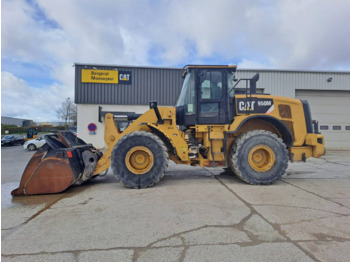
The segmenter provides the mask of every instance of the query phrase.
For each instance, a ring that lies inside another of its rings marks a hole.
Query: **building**
[[[77,119],[78,135],[87,142],[92,143],[98,148],[104,148],[104,123],[99,121],[99,110],[103,112],[114,111],[121,111],[142,113],[149,109],[149,101],[157,101],[159,106],[171,106],[175,104],[182,85],[182,68],[145,67],[112,65],[75,64],[75,101],[78,113]],[[249,78],[258,72],[260,76],[257,86],[257,92],[309,100],[313,119],[319,120],[320,130],[325,136],[327,150],[350,150],[350,72],[332,71],[307,71],[285,70],[237,69],[236,78]],[[96,130],[87,129],[91,123],[96,125]]]
[[[35,122],[36,126],[54,126],[52,127],[60,126],[64,126],[67,124],[64,122],[52,122],[46,121],[48,122]]]
[[[1,124],[6,125],[13,125],[18,127],[22,127],[31,126],[33,125],[33,120],[24,119],[9,117],[2,116],[1,119]]]

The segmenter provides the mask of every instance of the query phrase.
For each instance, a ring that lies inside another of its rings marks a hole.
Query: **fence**
[[[2,135],[9,134],[13,134],[26,135],[28,127],[2,127],[1,129],[1,133]],[[42,127],[38,126],[40,127],[36,127],[38,133],[53,132],[61,130],[65,130],[67,128],[64,126],[46,127]]]

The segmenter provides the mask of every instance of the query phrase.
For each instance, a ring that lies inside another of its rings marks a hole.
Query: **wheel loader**
[[[29,127],[26,132],[27,133],[26,136],[25,141],[27,141],[38,138],[38,133],[37,128],[33,127]]]
[[[258,74],[248,79],[235,79],[236,66],[216,66],[188,65],[183,68],[183,86],[175,107],[158,107],[157,102],[150,102],[150,109],[143,114],[113,112],[104,114],[105,132],[103,136],[108,149],[103,153],[68,132],[60,132],[55,135],[46,136],[47,145],[37,152],[27,165],[18,188],[12,191],[12,195],[24,195],[54,193],[62,192],[72,185],[78,185],[101,174],[111,167],[114,174],[127,188],[145,188],[153,186],[160,181],[167,171],[169,159],[178,164],[206,167],[227,167],[242,180],[253,185],[263,185],[272,184],[284,174],[290,161],[304,161],[311,156],[317,158],[324,155],[324,136],[318,132],[318,123],[312,120],[308,101],[257,93],[256,84],[259,78]],[[115,125],[115,118],[122,114],[128,119],[129,124],[123,132]]]

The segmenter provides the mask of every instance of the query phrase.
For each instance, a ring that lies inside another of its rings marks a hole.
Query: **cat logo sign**
[[[120,74],[119,77],[120,80],[123,81],[129,81],[130,77],[130,74]]]
[[[119,73],[119,83],[122,84],[131,84],[131,74],[130,70],[129,72],[125,72],[121,71]]]

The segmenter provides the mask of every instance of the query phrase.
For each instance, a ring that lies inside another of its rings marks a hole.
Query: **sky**
[[[67,97],[74,99],[74,63],[179,67],[189,64],[236,64],[240,68],[350,71],[350,0],[283,0],[279,1],[255,0],[250,1],[230,0],[61,0],[1,0],[1,115],[5,116],[31,119],[37,122],[58,121],[55,111]]]

